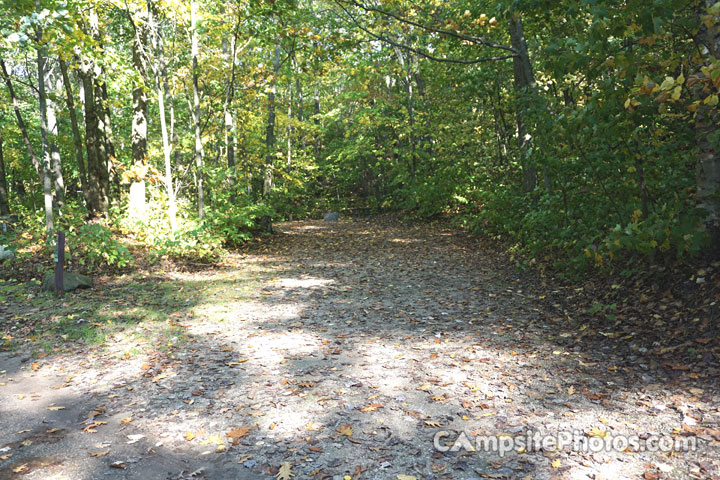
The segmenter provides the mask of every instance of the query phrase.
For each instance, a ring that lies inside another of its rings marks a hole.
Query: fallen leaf
[[[368,404],[362,408],[361,409],[360,411],[366,413],[375,411],[380,408],[383,408],[383,405],[379,403],[370,403],[372,404]]]
[[[556,468],[560,468],[562,464],[560,460],[559,459],[555,459],[551,464],[552,467],[558,469]]]
[[[191,432],[187,432],[184,436],[184,438],[188,441],[192,441],[195,437],[196,436],[195,433]]]
[[[232,430],[226,433],[226,436],[234,442],[248,435],[255,425],[250,426],[242,426]]]
[[[288,480],[292,477],[296,475],[293,474],[291,470],[291,466],[289,462],[283,462],[281,465],[276,477],[279,480]]]
[[[129,438],[128,444],[132,444],[137,442],[146,436],[142,434],[134,434],[132,435],[127,435],[128,440]]]
[[[411,475],[402,474],[398,474],[397,477],[398,480],[419,480],[418,477]]]
[[[608,434],[607,432],[600,429],[596,427],[593,427],[587,434],[588,437],[590,437],[605,438]]]
[[[342,435],[349,436],[347,437],[352,436],[353,432],[353,428],[348,424],[345,424],[338,427],[336,431]]]
[[[105,456],[110,452],[109,448],[108,450],[101,451],[89,452],[90,456],[95,457],[100,457]]]

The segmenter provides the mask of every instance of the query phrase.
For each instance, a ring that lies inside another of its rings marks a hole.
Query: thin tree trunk
[[[296,115],[298,120],[300,123],[300,131],[302,150],[305,151],[306,143],[305,133],[303,124],[304,120],[304,98],[300,78],[301,70],[298,65],[296,56],[293,52],[293,67],[295,75],[295,87],[297,98],[297,111]]]
[[[114,149],[111,139],[111,133],[109,127],[109,117],[107,113],[107,107],[103,97],[102,88],[102,80],[98,77],[94,77],[93,86],[96,114],[98,118],[98,134],[100,140],[98,144],[99,158],[99,163],[97,169],[99,180],[100,207],[103,214],[108,214],[109,198],[109,171],[112,165],[112,153]],[[102,69],[99,75],[103,75]]]
[[[88,213],[92,216],[103,214],[100,186],[101,181],[98,169],[101,162],[100,157],[100,147],[101,139],[99,129],[99,121],[95,103],[92,73],[93,69],[92,64],[87,59],[83,58],[80,61],[79,77],[82,83],[85,126],[85,140],[87,156],[87,174],[88,172],[87,193]]]
[[[21,132],[25,146],[30,156],[31,162],[42,183],[43,181],[43,171],[40,167],[40,164],[29,137],[26,125],[21,114],[19,107],[19,103],[16,96],[13,85],[6,67],[4,60],[0,58],[0,70],[7,87],[17,121],[18,126]]]
[[[237,44],[242,23],[242,17],[238,15],[235,21],[234,32],[229,47],[227,40],[223,40],[223,54],[226,64],[229,64],[231,72],[229,80],[226,80],[225,89],[226,89],[223,107],[224,131],[224,139],[226,159],[228,171],[228,179],[231,201],[235,202],[236,196],[237,175],[236,168],[237,162],[236,158],[237,154],[237,126],[234,113],[233,102],[235,92]]]
[[[103,81],[101,87],[101,94],[103,106],[104,122],[104,134],[106,146],[106,150],[108,155],[107,174],[107,183],[106,187],[109,200],[112,196],[111,184],[115,186],[115,193],[119,195],[120,187],[120,179],[117,174],[116,163],[116,152],[114,142],[110,104],[107,89],[107,82]],[[101,75],[105,76],[105,71],[103,70]]]
[[[48,100],[47,108],[48,114],[48,125],[50,136],[51,162],[51,166],[53,174],[54,184],[55,203],[60,210],[64,206],[66,194],[60,152],[56,142],[59,137],[59,130],[56,112],[56,105],[52,98]],[[61,82],[61,78],[54,75],[52,69],[47,69],[47,78],[46,85],[51,84],[54,80],[55,84],[54,91],[58,92],[62,89]]]
[[[408,115],[409,131],[409,139],[411,150],[410,173],[411,178],[414,178],[416,166],[416,142],[414,134],[415,113],[414,108],[414,95],[411,75],[410,74],[410,62],[406,62],[400,47],[394,46],[394,50],[402,71],[403,71],[403,81],[405,88]]]
[[[9,199],[7,185],[7,180],[4,161],[3,152],[3,141],[2,132],[0,129],[0,216],[10,216]]]
[[[194,117],[195,151],[194,151],[197,180],[198,212],[200,219],[204,218],[203,166],[203,158],[204,154],[201,136],[201,128],[200,105],[198,82],[198,54],[199,48],[198,43],[197,20],[197,1],[191,0],[191,44],[192,66],[193,102]]]
[[[317,85],[315,85],[313,95],[313,122],[317,128],[314,144],[314,148],[315,160],[319,160],[320,155],[321,143],[321,137],[319,129],[320,123],[320,104],[319,89]]]
[[[268,117],[266,131],[266,147],[267,151],[265,171],[263,185],[263,197],[268,197],[273,186],[273,169],[275,153],[275,120],[276,116],[275,107],[275,102],[277,79],[279,69],[281,49],[278,43],[274,47],[273,74],[271,89],[268,94]]]
[[[169,143],[168,132],[166,120],[163,80],[159,77],[167,75],[164,62],[164,56],[161,35],[160,37],[159,26],[155,22],[155,38],[158,56],[158,66],[156,72],[156,88],[158,99],[158,106],[160,117],[161,134],[162,140],[164,158],[165,176],[164,182],[168,197],[168,216],[171,229],[174,233],[177,229],[177,210],[174,186],[172,174],[171,155],[171,147]]]
[[[47,102],[45,82],[46,78],[47,59],[46,50],[42,42],[42,28],[38,26],[36,31],[38,44],[37,53],[38,83],[38,93],[40,113],[40,124],[42,144],[42,161],[43,176],[42,183],[44,200],[45,220],[46,232],[50,235],[54,229],[53,210],[53,201],[51,181],[51,157],[48,134]],[[37,10],[40,10],[40,1],[36,0],[35,4]]]
[[[288,117],[286,130],[287,156],[287,166],[290,167],[292,160],[292,128],[291,121],[293,112],[292,111],[293,98],[292,89],[292,85],[289,81],[287,91],[287,98],[288,102],[287,117]]]
[[[514,82],[518,98],[526,94],[534,87],[535,83],[528,53],[521,16],[517,13],[512,15],[509,26],[512,47],[517,52],[517,56],[513,58],[514,74]],[[522,106],[518,105],[516,115],[517,131],[520,143],[520,152],[523,175],[523,192],[528,193],[535,189],[537,182],[537,168],[528,164],[527,154],[531,146],[532,138],[526,127]]]
[[[75,108],[73,92],[68,73],[66,61],[59,57],[59,62],[63,83],[65,88],[67,109],[69,113],[73,135],[75,154],[80,179],[81,187],[86,202],[87,204],[87,175],[83,156],[82,137],[80,132]]]
[[[147,75],[148,22],[149,20],[147,11],[142,10],[137,14],[137,18],[134,22],[135,28],[135,34],[133,38],[133,66],[140,76],[132,91],[133,107],[133,116],[131,129],[132,155],[133,164],[137,166],[147,162],[147,105],[148,101],[145,86]]]

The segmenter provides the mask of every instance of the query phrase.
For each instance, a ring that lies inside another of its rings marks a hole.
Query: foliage
[[[54,186],[55,215],[69,228],[77,257],[94,265],[122,266],[131,262],[116,233],[102,222],[84,226],[85,217],[83,183],[105,183],[111,207],[105,223],[160,255],[210,260],[251,238],[269,219],[320,217],[325,211],[356,208],[401,209],[425,217],[451,215],[471,230],[505,239],[513,252],[575,273],[592,268],[623,268],[634,262],[676,262],[697,254],[710,243],[702,225],[716,198],[696,173],[700,153],[718,151],[720,60],[698,47],[720,21],[720,6],[667,0],[648,2],[502,2],[458,0],[441,4],[390,0],[371,8],[360,2],[226,2],[196,2],[197,26],[194,30],[187,6],[170,2],[41,2],[39,10],[30,2],[3,5],[0,26],[6,40],[0,47],[33,148],[58,147],[69,205],[61,206]],[[11,207],[22,215],[26,237],[51,251],[38,221],[44,194],[6,90],[0,118]],[[105,98],[95,102],[113,128],[99,133],[102,178],[92,177],[88,143],[87,102],[77,93],[91,84]],[[29,61],[40,49],[50,57],[46,103],[57,111],[58,129],[41,142],[38,91],[32,87],[41,65]],[[146,180],[151,194],[143,218],[130,218],[124,204],[128,181]],[[61,57],[69,64],[76,117],[80,118],[80,158],[56,64]],[[521,23],[533,82],[519,83],[514,63],[522,57],[508,27]],[[146,114],[147,148],[145,159],[133,152],[133,119]],[[141,91],[148,97],[147,112],[137,112],[134,96]],[[171,197],[178,196],[178,228],[171,227]],[[93,77],[83,85],[83,70],[91,64]],[[197,59],[189,42],[198,38]]]

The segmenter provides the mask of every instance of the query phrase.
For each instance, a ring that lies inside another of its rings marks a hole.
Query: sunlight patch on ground
[[[280,278],[275,280],[274,284],[284,288],[305,288],[309,289],[329,285],[335,283],[335,281],[326,279],[318,278]]]
[[[418,239],[398,238],[394,238],[390,240],[390,241],[394,243],[406,244],[417,243],[421,241]]]

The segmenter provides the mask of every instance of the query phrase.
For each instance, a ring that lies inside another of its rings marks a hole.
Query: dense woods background
[[[13,0],[0,6],[2,97],[0,108],[0,216],[12,216],[12,231],[0,233],[0,244],[9,244],[20,257],[52,252],[53,229],[68,231],[71,261],[89,266],[124,266],[134,261],[127,245],[142,245],[154,254],[212,258],[224,247],[238,245],[276,220],[317,216],[328,210],[366,211],[403,209],[425,217],[448,215],[463,226],[503,239],[524,258],[558,266],[569,273],[597,267],[631,270],[639,262],[672,263],[720,246],[720,171],[717,122],[720,79],[720,3],[693,0],[559,1],[455,1],[251,0],[68,0]]]

